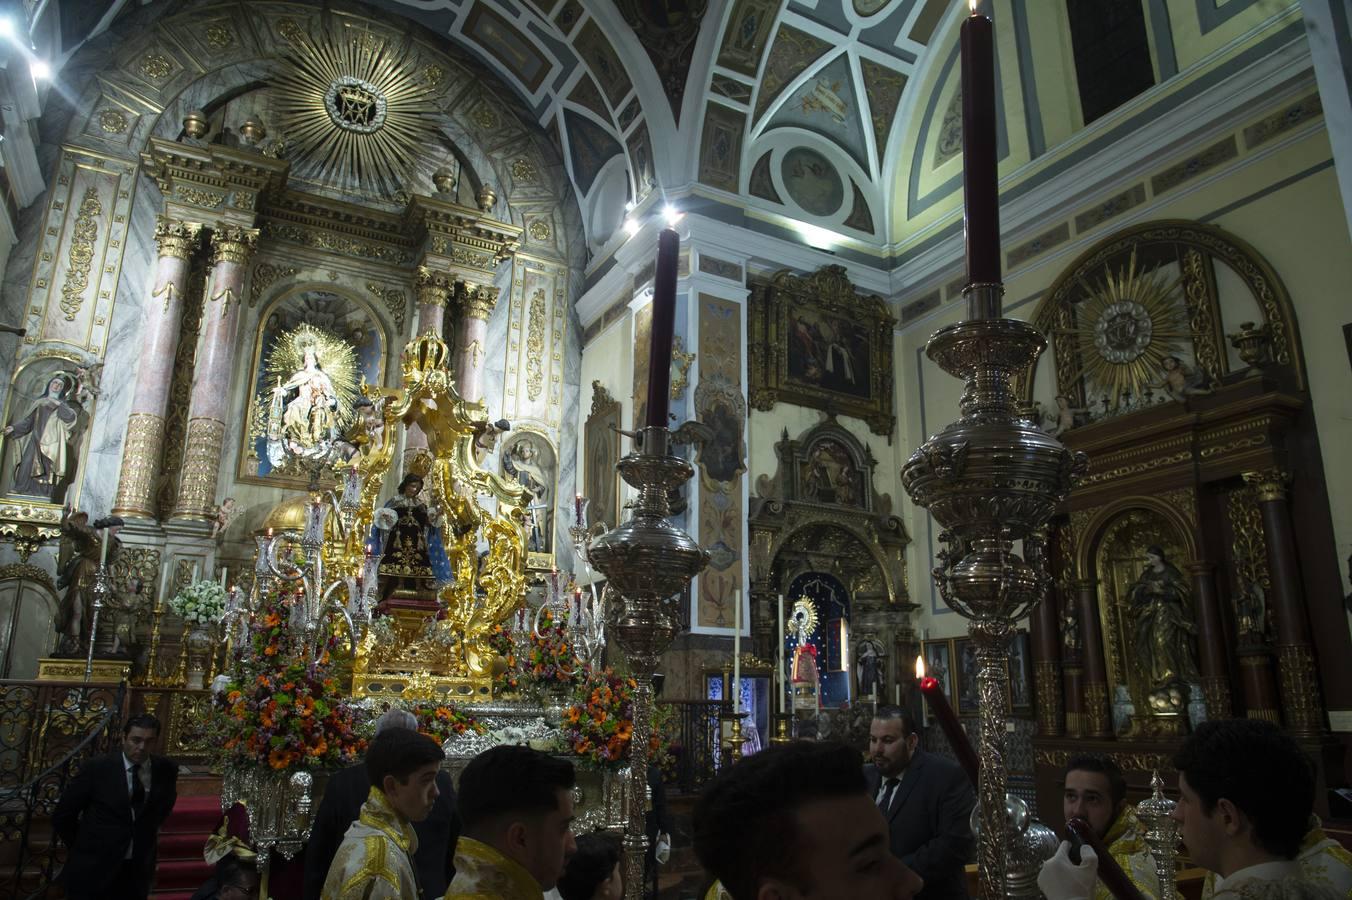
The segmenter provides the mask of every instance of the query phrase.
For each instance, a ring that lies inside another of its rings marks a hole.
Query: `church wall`
[[[1057,274],[1090,244],[1129,224],[1160,219],[1191,219],[1218,226],[1250,244],[1271,264],[1292,297],[1300,331],[1339,562],[1352,551],[1352,475],[1342,463],[1352,434],[1352,395],[1348,391],[1350,355],[1341,330],[1348,317],[1341,298],[1352,272],[1346,223],[1340,204],[1327,135],[1320,120],[1304,119],[1278,136],[1253,144],[1254,130],[1286,113],[1283,106],[1249,109],[1229,126],[1237,133],[1238,158],[1221,165],[1205,165],[1199,175],[1112,218],[1110,228],[1098,218],[1073,217],[1075,239],[1018,259],[1019,237],[1006,238],[1006,253],[1013,258],[1006,275],[1005,314],[1028,320]],[[917,404],[917,414],[906,421],[905,444],[913,449],[931,432],[956,418],[960,384],[922,356],[928,335],[961,316],[962,303],[953,301],[936,313],[907,324],[898,351],[898,394]],[[965,622],[944,608],[928,578],[916,583],[914,597],[921,605],[921,625],[937,638],[965,632]],[[1352,706],[1343,679],[1329,679],[1333,659],[1346,660],[1347,634],[1320,634],[1316,626],[1326,700],[1332,710]],[[927,514],[917,510],[913,519],[913,565],[918,573],[929,570],[938,539]],[[1055,392],[1048,362],[1042,362],[1036,375],[1034,395],[1047,409]],[[1161,171],[1177,171],[1176,157],[1159,158],[1155,169],[1138,173],[1153,196],[1160,185],[1151,179]],[[1308,597],[1310,607],[1326,611],[1340,607],[1341,595]],[[929,285],[900,297],[901,308],[934,290]],[[1328,574],[1313,583],[1345,582]],[[1184,160],[1199,148],[1179,148]],[[1057,225],[1055,218],[1042,224],[1043,230]],[[1226,331],[1235,329],[1237,322],[1226,321]]]

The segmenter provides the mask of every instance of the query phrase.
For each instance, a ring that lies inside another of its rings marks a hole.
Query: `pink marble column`
[[[153,495],[163,450],[166,408],[181,325],[190,259],[197,246],[201,225],[158,217],[154,234],[159,250],[154,287],[143,308],[142,342],[113,513],[129,517],[153,518]]]
[[[202,336],[191,395],[181,482],[172,518],[208,520],[215,516],[216,493],[226,428],[231,381],[235,360],[236,339],[247,261],[256,247],[258,230],[225,225],[215,228],[212,235],[212,268],[203,315]]]
[[[419,266],[416,278],[417,314],[415,325],[414,339],[430,331],[440,339],[444,332],[446,310],[452,288],[451,278],[446,274],[433,271],[425,266]],[[411,460],[427,447],[426,436],[417,424],[410,424],[407,428],[402,462],[404,471],[408,471]]]
[[[456,369],[456,382],[461,395],[466,401],[477,402],[482,399],[483,391],[482,377],[486,348],[487,324],[498,297],[498,288],[490,285],[483,286],[464,283],[458,296],[460,317],[457,324]]]

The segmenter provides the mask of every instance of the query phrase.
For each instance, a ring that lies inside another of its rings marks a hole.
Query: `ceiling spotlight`
[[[635,219],[631,217],[626,217],[623,224],[625,232],[631,237],[638,233],[641,227],[639,222]]]
[[[35,81],[42,81],[47,79],[51,76],[51,71],[48,64],[41,60],[34,60],[31,65],[31,74]]]
[[[626,202],[624,208],[626,213],[632,212],[635,209],[636,205],[635,201],[631,199]]]
[[[663,209],[663,216],[668,226],[673,226],[681,219],[683,214],[677,207],[671,204],[666,204]]]

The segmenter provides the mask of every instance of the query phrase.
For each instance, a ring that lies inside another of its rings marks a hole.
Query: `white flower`
[[[190,625],[209,625],[219,622],[224,612],[227,597],[225,590],[219,583],[212,581],[198,581],[190,584],[169,600],[169,609]]]
[[[398,521],[398,515],[396,511],[387,507],[383,507],[374,513],[374,525],[378,530],[387,531],[394,527]]]

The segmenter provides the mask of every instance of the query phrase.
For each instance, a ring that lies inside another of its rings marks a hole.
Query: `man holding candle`
[[[1070,759],[1064,778],[1063,813],[1066,820],[1081,819],[1087,822],[1123,871],[1144,897],[1159,898],[1160,890],[1153,857],[1145,841],[1134,808],[1126,801],[1126,782],[1120,768],[1109,758],[1092,754],[1083,754]],[[1097,880],[1093,886],[1092,900],[1110,900],[1112,893],[1102,880]]]
[[[969,822],[975,801],[971,784],[961,767],[946,759],[920,750],[917,723],[897,706],[883,706],[876,711],[870,727],[869,753],[872,763],[863,767],[868,790],[889,825],[889,845],[892,853],[924,880],[924,887],[916,900],[960,900],[967,897],[964,866],[973,852],[974,844]]]

